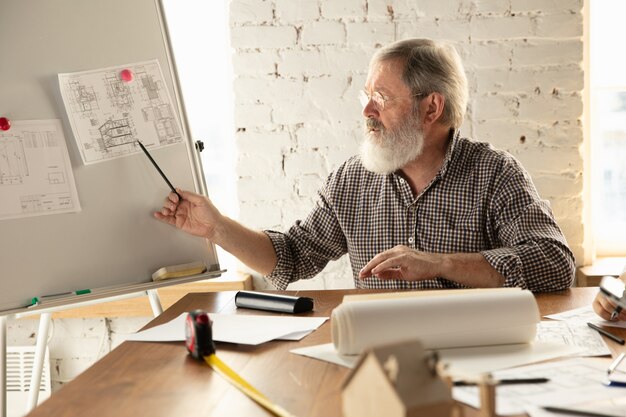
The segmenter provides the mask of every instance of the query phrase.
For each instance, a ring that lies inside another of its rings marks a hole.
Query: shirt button
[[[410,244],[413,244],[414,243],[414,239],[415,238],[411,237],[408,239],[408,243]]]

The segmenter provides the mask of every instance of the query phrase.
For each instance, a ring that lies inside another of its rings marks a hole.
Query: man
[[[365,120],[365,138],[360,155],[348,160],[329,176],[319,193],[319,200],[305,220],[296,222],[286,233],[271,231],[255,231],[221,215],[207,198],[181,190],[182,202],[172,192],[155,217],[194,235],[204,236],[234,255],[251,268],[265,275],[278,289],[285,289],[290,282],[312,277],[324,268],[328,262],[349,254],[356,287],[408,289],[517,286],[535,291],[555,291],[569,287],[573,278],[574,259],[547,203],[540,199],[528,175],[514,158],[483,143],[476,143],[460,137],[458,129],[464,118],[467,99],[467,82],[459,56],[452,47],[426,39],[412,39],[394,43],[378,51],[372,59],[366,84],[361,98]]]

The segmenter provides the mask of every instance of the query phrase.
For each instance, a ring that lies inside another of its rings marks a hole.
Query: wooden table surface
[[[148,342],[124,342],[37,407],[29,416],[113,416],[117,417],[158,416],[266,416],[270,415],[237,390],[203,363],[195,361],[187,353],[183,342],[158,343]],[[293,348],[330,342],[330,323],[328,321],[316,331],[299,342],[273,341],[257,346],[217,343],[218,356],[243,377],[273,401],[297,416],[340,417],[341,413],[340,387],[349,370],[336,365],[289,353]],[[187,311],[202,309],[212,312],[246,314],[265,314],[258,311],[242,309],[237,310],[234,304],[234,292],[188,294],[161,315],[148,324],[146,328],[163,323]],[[542,316],[584,306],[589,305],[597,292],[597,288],[574,288],[560,293],[536,295]],[[343,295],[377,291],[349,290],[287,292],[315,298],[315,311],[304,315],[330,317],[331,310],[341,302]],[[625,348],[605,339],[615,355]],[[626,337],[626,330],[615,328],[614,333]],[[478,415],[476,411],[467,407],[466,416]]]

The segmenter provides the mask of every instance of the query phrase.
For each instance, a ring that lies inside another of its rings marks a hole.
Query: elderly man
[[[365,121],[365,139],[359,156],[352,157],[329,176],[320,190],[316,205],[305,219],[297,222],[286,232],[252,230],[220,214],[207,198],[181,190],[182,202],[173,192],[168,196],[161,211],[154,216],[189,233],[207,238],[234,255],[251,268],[265,275],[278,289],[285,289],[290,282],[312,277],[324,268],[328,262],[349,254],[356,287],[369,288],[421,289],[514,286],[537,291],[563,290],[571,285],[574,269],[574,259],[547,203],[540,199],[527,173],[512,156],[485,143],[473,142],[460,136],[458,129],[463,122],[467,100],[467,82],[459,56],[451,46],[425,39],[411,39],[394,43],[378,51],[372,59],[366,84],[361,96]]]

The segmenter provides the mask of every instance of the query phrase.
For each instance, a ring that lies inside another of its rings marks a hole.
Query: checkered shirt
[[[463,288],[461,284],[442,278],[421,281],[381,280],[375,277],[359,280],[358,273],[375,255],[398,245],[405,245],[418,251],[436,253],[481,253],[494,269],[505,277],[505,286],[522,288],[537,292],[562,290],[570,286],[574,272],[574,258],[547,202],[540,198],[528,174],[514,157],[485,143],[474,142],[460,137],[457,130],[453,136],[441,169],[428,186],[415,198],[409,184],[398,174],[381,175],[367,171],[362,165],[358,156],[352,157],[329,176],[321,189],[315,206],[304,220],[299,220],[285,233],[265,230],[277,252],[277,266],[267,278],[279,289],[285,289],[290,282],[313,277],[325,267],[330,260],[336,260],[348,252],[356,288],[420,289]]]

